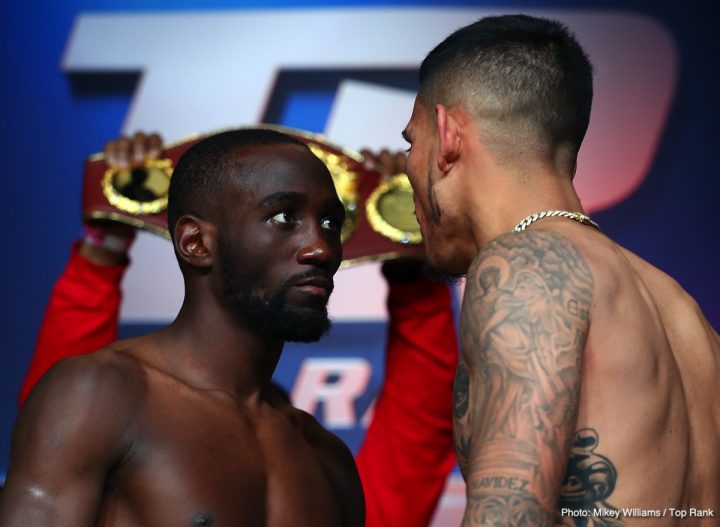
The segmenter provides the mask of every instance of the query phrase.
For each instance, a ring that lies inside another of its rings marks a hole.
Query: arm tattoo
[[[533,496],[525,495],[507,495],[495,494],[485,495],[481,493],[469,493],[470,501],[465,512],[464,525],[490,526],[494,527],[515,526],[529,527],[543,525],[551,525],[552,519]]]
[[[466,433],[463,433],[461,427],[467,424],[467,416],[469,405],[469,384],[470,382],[468,369],[459,361],[455,377],[454,386],[454,415],[455,423],[462,425],[454,427],[455,450],[461,465],[461,466],[467,462],[469,446],[469,439]]]
[[[455,384],[455,441],[460,463],[468,484],[468,509],[464,525],[496,525],[489,521],[478,519],[492,502],[494,512],[502,502],[511,510],[521,510],[526,525],[544,525],[552,522],[567,461],[577,412],[581,367],[581,355],[589,325],[589,314],[593,291],[593,278],[585,259],[567,238],[548,230],[500,236],[477,257],[470,270],[463,303],[461,328],[462,352]]]

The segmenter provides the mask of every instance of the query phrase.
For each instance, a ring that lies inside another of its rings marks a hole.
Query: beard
[[[431,215],[431,220],[435,225],[439,225],[441,220],[442,212],[438,203],[436,195],[434,191],[434,183],[431,172],[432,171],[428,171],[427,178],[427,199],[429,204]]]
[[[224,297],[252,328],[267,337],[284,341],[307,342],[316,342],[332,327],[328,316],[326,303],[317,307],[306,307],[289,304],[287,300],[289,292],[299,277],[294,277],[282,284],[269,298],[259,293],[262,280],[258,273],[238,273],[234,260],[230,257],[220,241],[220,263]]]
[[[432,176],[432,172],[429,169],[427,173],[426,199],[428,204],[427,212],[423,206],[423,215],[426,219],[429,215],[430,224],[426,227],[429,231],[424,239],[426,252],[425,273],[431,280],[448,285],[456,285],[465,275],[467,271],[459,272],[452,271],[444,260],[445,255],[436,244],[442,242],[433,231],[441,229],[442,223],[443,211],[439,204],[435,190],[435,184]]]
[[[432,281],[450,286],[457,285],[466,275],[466,273],[453,273],[441,270],[428,260],[426,260],[424,264],[424,272]]]
[[[459,283],[467,274],[471,264],[477,255],[477,247],[473,244],[472,230],[467,218],[463,218],[456,206],[452,206],[453,200],[452,189],[447,186],[438,192],[442,176],[434,176],[433,169],[429,168],[426,174],[426,191],[416,192],[416,196],[424,195],[426,199],[416,198],[416,211],[418,203],[422,218],[421,227],[427,260],[426,273],[434,281],[451,285]],[[441,205],[441,201],[451,206],[445,208]],[[445,200],[438,198],[444,195]]]

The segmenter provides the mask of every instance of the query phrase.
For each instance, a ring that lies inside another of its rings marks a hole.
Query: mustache
[[[334,283],[333,274],[319,269],[312,269],[302,273],[296,274],[285,282],[285,288],[289,288],[296,285],[301,284],[310,283],[314,285],[319,285],[327,288],[330,294],[334,289]]]

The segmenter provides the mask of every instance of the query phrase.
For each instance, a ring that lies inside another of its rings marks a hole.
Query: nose
[[[332,272],[336,271],[339,266],[342,255],[342,249],[338,238],[337,242],[331,239],[333,235],[318,225],[308,228],[297,254],[298,263],[305,265],[312,265],[333,271]]]

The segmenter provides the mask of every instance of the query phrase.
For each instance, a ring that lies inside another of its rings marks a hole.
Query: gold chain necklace
[[[513,230],[515,232],[522,232],[531,224],[541,219],[548,217],[561,217],[573,220],[583,224],[589,225],[599,230],[600,230],[599,225],[588,216],[582,213],[559,210],[552,210],[550,211],[543,211],[537,212],[528,216],[515,226]]]

